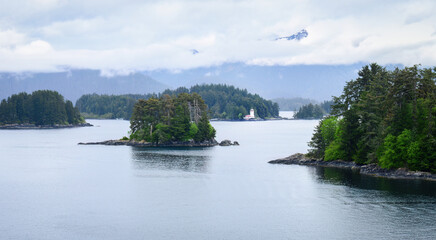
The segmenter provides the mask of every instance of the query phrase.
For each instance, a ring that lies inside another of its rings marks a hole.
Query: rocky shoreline
[[[342,160],[332,161],[325,161],[317,159],[307,158],[304,154],[298,153],[288,157],[280,159],[270,161],[267,163],[276,164],[285,164],[290,165],[290,164],[310,166],[331,167],[336,168],[340,168],[351,169],[359,172],[360,174],[394,179],[416,179],[425,180],[436,181],[436,174],[432,174],[428,172],[410,171],[404,168],[396,169],[394,170],[384,169],[375,164],[360,165],[353,162],[341,161]]]
[[[213,140],[209,140],[200,142],[196,142],[192,140],[183,142],[178,142],[178,141],[163,143],[158,144],[144,141],[128,140],[109,140],[100,142],[96,142],[78,143],[80,145],[100,145],[119,146],[123,146],[146,147],[210,147],[219,145],[222,146],[239,145],[236,141],[232,143],[228,140],[225,140],[220,143],[218,143],[214,138]],[[220,145],[225,141],[226,141],[224,145]],[[228,145],[227,144],[230,142],[230,144]]]
[[[92,124],[88,123],[84,123],[80,124],[69,124],[65,125],[61,124],[47,125],[24,124],[10,124],[0,125],[0,129],[13,130],[32,129],[59,129],[66,128],[85,127],[89,127],[93,126]]]

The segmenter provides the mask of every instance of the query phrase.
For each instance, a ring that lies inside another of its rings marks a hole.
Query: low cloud
[[[242,1],[165,1],[161,2],[132,0],[92,1],[35,0],[31,1],[7,3],[0,12],[0,71],[54,71],[62,67],[103,69],[102,75],[120,74],[140,70],[168,69],[173,71],[237,61],[260,65],[325,64],[350,64],[358,62],[378,62],[382,64],[397,63],[408,65],[419,63],[426,65],[436,65],[436,48],[435,21],[436,3],[432,1],[387,1],[382,3],[372,0],[359,0],[348,4],[320,1],[276,1],[272,3],[261,1],[248,2]],[[305,28],[309,34],[298,41],[270,41],[280,36],[288,36],[298,32]],[[13,11],[20,3],[24,5],[19,11]]]

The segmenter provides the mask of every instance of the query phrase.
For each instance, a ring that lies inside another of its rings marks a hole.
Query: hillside
[[[208,108],[212,118],[235,120],[241,119],[248,114],[252,107],[255,111],[255,116],[264,119],[274,117],[278,117],[278,105],[261,97],[256,94],[252,94],[245,90],[226,85],[218,85],[210,84],[208,85],[196,85],[188,89],[183,87],[173,90],[168,89],[157,95],[159,97],[166,95],[175,96],[181,93],[198,93],[204,100]],[[141,98],[147,99],[151,97],[151,94],[143,95],[103,95],[93,94],[91,95],[84,95],[77,100],[76,105],[85,116],[100,118],[120,118],[129,119],[132,113],[132,109],[135,102]]]

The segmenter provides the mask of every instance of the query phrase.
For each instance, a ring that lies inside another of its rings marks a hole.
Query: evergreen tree
[[[147,100],[140,100],[135,104],[131,120],[131,139],[140,140],[144,140],[149,142],[162,143],[172,141],[187,141],[193,139],[196,141],[212,140],[215,136],[215,131],[209,122],[207,111],[207,107],[200,95],[194,93],[190,94],[183,92],[176,96],[163,95],[159,98],[152,97]]]
[[[34,91],[32,94],[23,93],[15,94],[6,99],[2,100],[0,106],[0,124],[28,124],[43,125],[66,124],[75,124],[84,123],[84,120],[81,116],[77,108],[74,108],[70,100],[65,102],[63,96],[54,91],[44,90]]]
[[[257,117],[265,119],[265,118],[278,117],[279,113],[278,104],[264,99],[258,95],[248,93],[246,89],[241,89],[226,85],[219,85],[211,84],[209,85],[196,85],[188,89],[183,87],[173,90],[166,90],[160,94],[134,95],[104,95],[90,94],[84,95],[77,100],[76,105],[82,113],[90,117],[115,118],[119,118],[130,119],[133,111],[133,105],[140,99],[159,98],[167,96],[167,102],[162,104],[170,104],[169,96],[175,97],[181,94],[195,94],[199,97],[193,97],[196,98],[201,97],[202,101],[210,110],[208,114],[213,118],[220,118],[238,120],[240,115],[245,116],[252,107],[255,111]],[[174,108],[165,108],[169,111],[174,111]]]
[[[394,168],[405,167],[409,169],[436,172],[436,155],[434,149],[436,149],[435,133],[436,97],[436,68],[427,68],[421,69],[417,66],[389,71],[376,64],[363,67],[359,72],[358,78],[347,83],[340,97],[334,97],[335,102],[332,106],[332,114],[339,118],[333,141],[321,133],[323,128],[331,129],[325,120],[321,121],[308,145],[313,148],[309,151],[311,155],[329,160],[341,159],[363,163],[377,163],[384,168]]]

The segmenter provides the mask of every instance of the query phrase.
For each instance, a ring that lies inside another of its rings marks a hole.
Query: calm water
[[[365,177],[348,171],[300,166],[272,165],[266,161],[306,151],[316,121],[218,122],[213,122],[219,140],[227,139],[238,140],[241,145],[236,147],[219,147],[200,149],[145,149],[122,146],[78,146],[77,142],[113,139],[127,135],[129,123],[125,121],[109,120],[92,120],[95,127],[55,130],[0,131],[0,239],[436,239],[436,182],[398,181]]]

